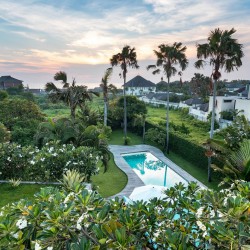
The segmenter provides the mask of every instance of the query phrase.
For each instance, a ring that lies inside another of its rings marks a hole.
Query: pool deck
[[[149,152],[151,153],[159,159],[166,164],[183,178],[189,182],[193,181],[199,183],[197,184],[203,188],[207,189],[207,187],[192,176],[177,165],[174,163],[163,154],[163,152],[152,146],[143,144],[141,145],[126,146],[114,145],[109,145],[109,148],[111,152],[112,152],[114,156],[114,160],[117,166],[127,175],[128,179],[127,185],[125,187],[121,192],[109,198],[119,197],[123,197],[124,196],[129,197],[133,190],[137,187],[145,185],[143,182],[137,175],[130,167],[122,156],[122,154],[142,152]]]

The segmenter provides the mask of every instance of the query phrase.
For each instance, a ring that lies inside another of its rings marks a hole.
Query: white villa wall
[[[240,113],[243,114],[249,122],[250,120],[250,99],[236,99],[235,109],[239,110],[238,111],[242,110],[244,111]]]
[[[216,114],[215,118],[218,122],[221,117],[221,116],[220,112],[232,109],[234,109],[235,103],[235,101],[237,97],[233,96],[228,97],[224,96],[218,96],[216,97],[216,101],[215,114]],[[210,113],[212,110],[212,104],[213,98],[214,97],[210,96],[209,103],[209,109],[208,113]],[[231,101],[231,102],[228,101],[232,100]]]
[[[127,87],[126,94],[129,95],[134,95],[136,96],[141,95],[145,95],[151,92],[155,92],[156,91],[156,87]]]
[[[193,108],[194,107],[190,107],[189,110],[189,114],[196,118],[197,119],[201,121],[207,121],[208,112],[205,112],[201,110]]]

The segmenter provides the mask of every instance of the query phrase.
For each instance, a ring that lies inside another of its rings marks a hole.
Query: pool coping
[[[198,183],[197,184],[202,188],[208,189],[207,188],[203,183],[202,183],[195,178],[165,156],[162,151],[155,147],[148,145],[143,144],[139,145],[128,146],[114,145],[109,145],[109,149],[114,156],[114,160],[117,166],[127,175],[128,181],[124,189],[120,192],[115,195],[114,195],[109,198],[119,197],[121,197],[120,198],[124,196],[129,197],[132,192],[136,187],[142,186],[146,185],[144,183],[130,167],[123,157],[122,158],[122,154],[125,154],[141,152],[149,152],[151,153],[160,160],[169,166],[169,167],[183,178],[189,182],[193,181]]]

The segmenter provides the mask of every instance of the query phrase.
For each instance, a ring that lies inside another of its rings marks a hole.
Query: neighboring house
[[[39,95],[46,94],[45,90],[43,89],[32,89],[28,88],[27,91],[28,92],[30,92],[36,95]]]
[[[167,92],[157,92],[155,93],[153,92],[150,93],[144,96],[140,96],[142,97],[138,98],[146,103],[151,104],[155,106],[159,106],[162,105],[167,106]],[[171,106],[177,108],[178,108],[179,104],[177,103],[175,103],[169,102],[169,106]],[[176,94],[170,92],[169,94],[170,96]]]
[[[209,113],[208,111],[209,109],[209,103],[204,103],[197,107],[190,107],[189,110],[189,114],[196,118],[197,119],[203,121],[207,121],[207,117]]]
[[[204,102],[201,98],[191,98],[184,101],[181,101],[179,105],[180,108],[190,107],[194,107],[196,108],[205,103]]]
[[[140,96],[145,95],[151,92],[155,92],[156,90],[156,86],[153,82],[149,81],[142,77],[138,75],[126,83],[125,84],[126,94],[129,95],[133,95]]]
[[[230,110],[235,109],[235,101],[237,97],[238,96],[216,96],[215,107],[215,118],[218,122],[220,120],[221,116],[221,114],[219,114],[223,111],[227,111]],[[213,102],[213,96],[210,96],[209,99],[209,114],[212,110]]]
[[[21,80],[19,80],[10,76],[1,76],[0,79],[0,89],[6,89],[12,87],[18,87],[22,85],[23,81]]]
[[[226,83],[225,89],[226,87],[226,91],[230,92],[234,92],[244,87],[244,85],[240,83],[228,83],[227,85]]]

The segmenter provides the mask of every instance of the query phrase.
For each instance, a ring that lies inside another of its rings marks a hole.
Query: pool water
[[[177,183],[181,182],[185,184],[189,183],[164,163],[152,154],[148,152],[139,152],[141,153],[123,154],[122,156],[128,164],[144,183],[146,185],[157,185],[166,187],[170,187],[175,185]]]

